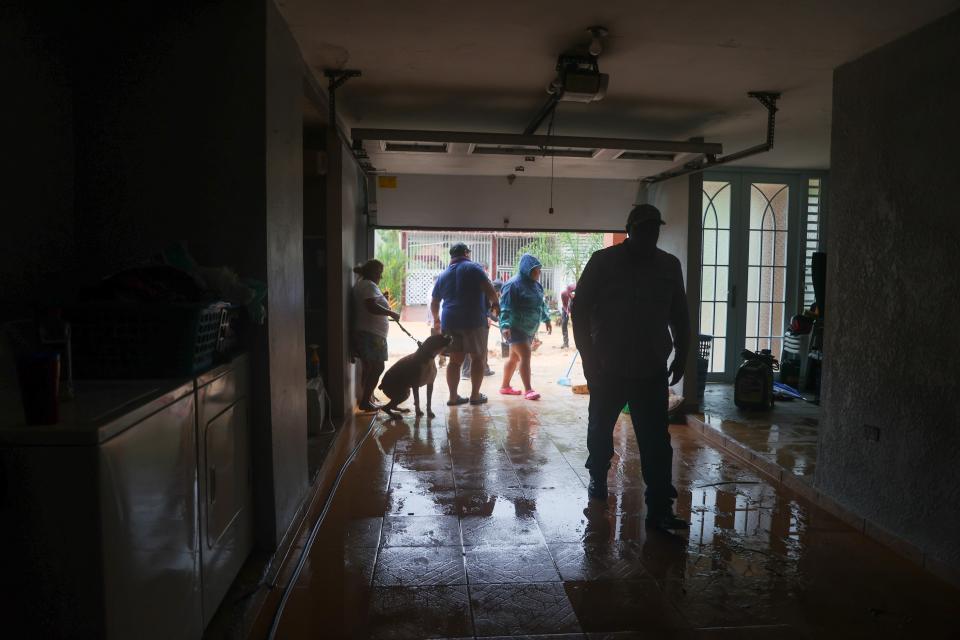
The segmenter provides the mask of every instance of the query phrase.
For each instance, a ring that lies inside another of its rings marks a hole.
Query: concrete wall
[[[247,0],[238,3],[210,2],[192,10],[171,9],[146,20],[137,8],[105,9],[85,17],[76,49],[77,192],[78,238],[83,275],[91,280],[145,258],[171,243],[183,239],[200,263],[231,265],[241,273],[266,280],[266,246],[249,230],[262,227],[264,207],[264,2]]]
[[[948,567],[960,576],[960,473],[956,472],[960,455],[960,377],[957,373],[960,351],[956,325],[960,312],[960,217],[957,213],[959,169],[949,154],[960,141],[960,85],[953,80],[960,55],[960,12],[954,14],[835,70],[834,83],[829,243],[826,310],[827,326],[823,388],[824,415],[815,481],[818,488],[885,530],[920,547],[931,564]],[[878,427],[879,440],[866,437],[876,433],[864,425]]]
[[[368,246],[369,232],[366,190],[367,177],[362,171],[351,153],[345,146],[343,150],[342,195],[342,206],[345,233],[344,238],[345,243],[352,237],[353,247],[350,264],[355,265],[363,262],[372,256]],[[361,367],[348,364],[346,371],[348,386],[346,390],[355,401],[359,402]],[[351,267],[347,273],[350,284],[347,297],[347,304],[352,303],[352,286],[358,280]],[[344,309],[349,318],[353,317],[345,305]]]
[[[304,498],[308,483],[306,446],[307,434],[305,375],[303,256],[303,131],[301,107],[303,88],[301,56],[285,22],[271,0],[267,0],[266,25],[266,84],[264,93],[266,104],[266,234],[268,305],[267,336],[270,367],[270,421],[276,532],[282,536]]]
[[[550,215],[550,180],[546,178],[530,178],[518,176],[511,186],[506,177],[434,175],[409,175],[397,175],[397,188],[377,190],[377,225],[391,227],[427,227],[499,229],[539,229],[622,231],[625,218],[636,198],[639,184],[633,180],[555,178],[553,192],[554,215]]]
[[[69,57],[61,45],[67,25],[60,16],[14,10],[14,5],[4,3],[0,11],[0,85],[5,88],[0,129],[4,149],[0,153],[0,173],[3,177],[3,191],[0,212],[3,224],[0,234],[0,320],[23,315],[33,301],[61,298],[72,281],[71,273],[74,266],[73,215],[74,160],[72,89],[69,79]]]
[[[352,270],[355,265],[366,258],[366,199],[362,183],[365,179],[349,150],[338,136],[330,135],[328,141],[327,223],[328,251],[328,300],[340,304],[330,304],[327,317],[328,331],[327,369],[330,373],[329,388],[334,416],[342,417],[352,414],[355,402],[356,365],[352,363],[349,346],[349,332],[353,285],[357,279]]]

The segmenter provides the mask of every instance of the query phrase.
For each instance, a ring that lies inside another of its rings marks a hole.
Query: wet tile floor
[[[720,433],[738,442],[754,453],[794,475],[812,486],[816,466],[818,431],[821,412],[820,406],[800,400],[777,401],[771,411],[747,411],[737,408],[733,400],[733,384],[708,384],[702,402],[704,423]]]
[[[608,502],[588,501],[586,494],[585,398],[564,396],[541,404],[497,399],[487,406],[446,409],[434,420],[379,421],[347,470],[280,620],[276,638],[644,638],[957,638],[959,592],[790,492],[773,487],[744,464],[710,446],[686,426],[671,426],[679,514],[693,522],[689,533],[674,535],[645,529],[639,459],[632,430],[618,424]]]

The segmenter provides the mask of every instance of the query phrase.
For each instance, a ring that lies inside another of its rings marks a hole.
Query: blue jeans
[[[669,435],[667,406],[668,396],[667,376],[665,369],[662,375],[646,379],[625,378],[612,373],[600,373],[590,383],[590,394],[587,441],[589,454],[585,465],[592,475],[605,477],[614,453],[613,432],[623,407],[628,404],[641,459],[641,472],[646,485],[645,496],[649,516],[670,512],[677,493],[672,484],[672,448]]]

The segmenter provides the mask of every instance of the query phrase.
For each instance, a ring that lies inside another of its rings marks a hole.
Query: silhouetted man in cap
[[[643,203],[631,209],[626,226],[629,238],[620,244],[595,252],[584,269],[572,307],[573,330],[590,390],[587,467],[591,477],[588,492],[591,498],[607,500],[606,478],[613,452],[613,429],[624,405],[628,403],[640,453],[643,477],[646,485],[647,523],[660,529],[681,529],[690,525],[674,515],[672,505],[677,494],[672,484],[672,450],[668,428],[668,384],[676,384],[683,374],[689,342],[689,319],[680,261],[657,247],[662,220],[659,209]],[[667,361],[672,350],[676,352],[668,371]]]

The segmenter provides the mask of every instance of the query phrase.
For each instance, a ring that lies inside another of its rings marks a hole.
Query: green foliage
[[[532,255],[539,259],[544,268],[556,268],[560,266],[561,258],[556,241],[552,238],[553,234],[542,233],[534,236],[529,243],[527,243],[519,253],[517,258],[518,262],[514,267],[514,273],[516,273],[519,267],[519,260],[523,253],[527,253]]]
[[[384,264],[384,272],[379,287],[382,291],[389,291],[389,298],[391,306],[396,312],[402,310],[403,289],[406,278],[406,257],[400,245],[399,230],[377,230],[375,237],[375,257]]]
[[[603,236],[597,233],[585,234],[580,234],[568,232],[558,233],[558,242],[563,258],[563,269],[573,273],[575,282],[579,280],[586,263],[594,252],[602,248]]]
[[[602,248],[603,235],[598,233],[585,234],[570,232],[544,233],[534,235],[523,247],[518,256],[518,264],[513,266],[515,274],[519,265],[519,256],[527,252],[538,258],[545,268],[554,270],[557,275],[554,284],[558,289],[562,289],[567,283],[560,280],[568,273],[574,275],[573,282],[578,281],[587,262],[593,253]],[[545,294],[549,300],[556,300],[559,291],[545,290]]]

